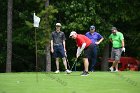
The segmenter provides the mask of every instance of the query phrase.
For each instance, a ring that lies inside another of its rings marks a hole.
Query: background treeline
[[[109,53],[111,45],[108,40],[108,36],[111,34],[110,28],[115,25],[118,29],[118,30],[124,33],[126,50],[125,56],[132,56],[140,59],[140,0],[49,0],[49,6],[45,6],[47,0],[13,0],[13,27],[12,42],[13,46],[12,55],[12,71],[35,71],[35,36],[35,32],[34,34],[35,29],[32,24],[33,22],[33,13],[35,12],[41,19],[40,27],[37,30],[38,57],[39,71],[45,71],[47,63],[45,58],[46,54],[45,50],[46,46],[49,42],[50,33],[55,30],[55,23],[59,21],[62,25],[62,29],[65,33],[67,38],[66,43],[68,58],[71,66],[75,57],[76,49],[75,42],[69,38],[69,34],[73,29],[79,33],[84,34],[89,30],[90,25],[96,25],[96,31],[100,33],[105,38],[103,42],[99,45],[99,52],[98,54],[100,58],[107,58],[110,57],[108,53]],[[7,45],[7,4],[8,0],[1,0],[0,7],[1,11],[0,16],[0,72],[5,72],[6,65]],[[56,70],[55,69],[54,59],[52,57],[51,64],[52,71]],[[80,64],[78,70],[82,70]],[[98,61],[103,62],[103,61],[99,59]],[[62,70],[64,65],[61,65]],[[45,13],[47,14],[47,19],[45,14]],[[79,60],[79,62],[83,60]],[[104,51],[107,50],[109,51]]]

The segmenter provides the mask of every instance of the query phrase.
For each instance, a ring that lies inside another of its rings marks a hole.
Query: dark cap
[[[112,31],[113,30],[117,30],[117,28],[116,27],[112,27],[111,30]]]
[[[95,29],[95,27],[96,26],[92,25],[91,24],[90,29]]]

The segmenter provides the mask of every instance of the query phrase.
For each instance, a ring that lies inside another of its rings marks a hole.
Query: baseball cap
[[[56,26],[61,26],[61,24],[60,23],[56,23]]]
[[[71,32],[69,37],[70,37],[75,34],[78,34],[74,31]]]
[[[112,27],[111,30],[112,31],[113,30],[117,30],[117,28],[116,27]]]
[[[90,29],[95,29],[95,27],[96,26],[92,25],[91,24]]]

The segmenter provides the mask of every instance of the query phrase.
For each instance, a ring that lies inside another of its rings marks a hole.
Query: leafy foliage
[[[140,59],[140,53],[137,51],[140,51],[140,46],[139,48],[140,42],[140,31],[139,33],[140,28],[139,27],[140,23],[139,18],[140,20],[140,1],[138,0],[50,0],[50,4],[51,5],[46,8],[45,7],[45,1],[47,0],[14,0],[13,17],[13,52],[14,54],[13,59],[14,69],[21,64],[17,64],[20,62],[23,64],[30,64],[29,68],[33,70],[34,69],[35,51],[35,43],[34,39],[35,33],[34,34],[35,29],[32,24],[33,22],[33,13],[35,12],[41,19],[40,27],[37,29],[37,35],[38,53],[43,54],[45,49],[45,45],[50,43],[50,34],[54,29],[54,24],[59,21],[62,25],[62,31],[64,31],[67,39],[66,42],[67,51],[69,55],[68,56],[71,60],[72,61],[75,56],[76,46],[72,46],[76,43],[73,40],[69,39],[69,33],[73,30],[74,30],[81,34],[85,34],[89,29],[90,25],[95,25],[96,27],[96,31],[100,33],[105,38],[103,42],[101,43],[99,47],[100,51],[102,51],[106,45],[107,44],[109,44],[108,37],[110,34],[110,28],[115,25],[118,29],[118,30],[124,33],[126,45],[126,52],[127,56],[132,56],[136,57]],[[0,63],[5,63],[6,53],[6,38],[7,33],[6,29],[7,25],[7,2],[6,0],[2,0],[0,4],[1,11],[0,16],[1,17],[0,22],[1,27],[0,28],[0,39],[1,37],[0,44]],[[100,54],[98,55],[102,55],[102,52],[100,52]],[[28,68],[24,68],[22,69],[26,69]]]
[[[136,33],[140,33],[139,32],[138,26],[137,28],[136,25],[140,24],[138,20],[139,20],[140,12],[139,7],[140,9],[140,2],[137,0],[132,1],[120,0],[70,0],[66,2],[65,0],[61,0],[61,3],[59,3],[60,2],[59,0],[51,3],[58,8],[58,13],[56,16],[58,21],[59,20],[62,24],[63,22],[63,30],[64,30],[66,34],[68,34],[73,30],[78,31],[76,32],[84,34],[87,32],[90,25],[95,25],[96,27],[96,31],[100,33],[105,38],[103,42],[102,42],[100,46],[101,52],[105,45],[109,43],[108,38],[108,37],[111,32],[110,33],[110,29],[112,26],[116,26],[117,27],[119,31],[123,32],[126,38],[127,37],[129,33],[130,35],[131,41],[135,41],[134,40],[138,42],[138,39],[133,38],[132,33],[135,33],[136,37],[138,37],[140,36]],[[131,53],[129,55],[129,47],[127,39],[126,40],[126,47],[128,52],[126,53],[130,56],[132,56]],[[67,46],[69,46],[74,48],[71,44]],[[133,48],[134,50],[137,48]],[[137,44],[136,47],[138,47]],[[134,25],[135,23],[135,27]]]

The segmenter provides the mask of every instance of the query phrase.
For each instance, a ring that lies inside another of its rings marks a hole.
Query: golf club
[[[74,62],[70,70],[72,71],[73,68],[77,61],[77,57],[74,61]]]
[[[74,62],[71,69],[70,68],[71,72],[75,64],[75,72],[76,70],[76,65],[78,57],[74,60]],[[80,52],[80,54],[81,54],[81,53]],[[79,56],[80,56],[80,55],[79,54]]]
[[[67,57],[67,53],[65,53],[66,60],[69,70],[70,68],[69,62]]]

